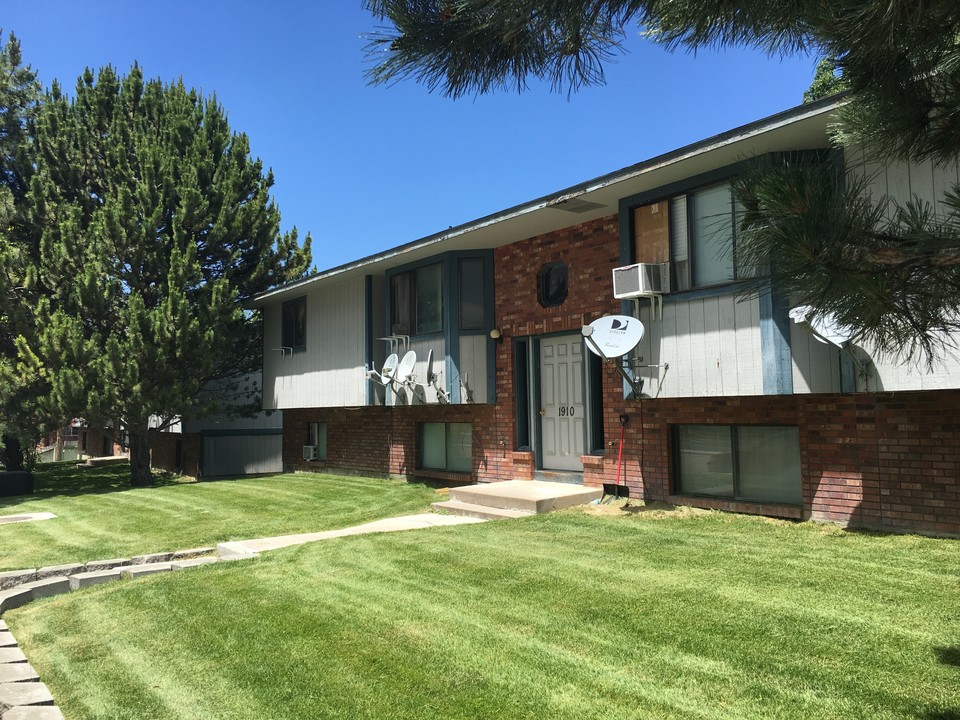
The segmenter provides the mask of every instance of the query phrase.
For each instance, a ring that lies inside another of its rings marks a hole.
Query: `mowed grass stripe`
[[[938,660],[937,650],[956,646],[960,634],[955,577],[960,555],[957,542],[824,532],[821,528],[712,515],[674,520],[640,516],[592,517],[572,512],[517,521],[378,536],[351,537],[277,552],[256,561],[202,569],[191,575],[155,577],[33,605],[11,613],[11,624],[42,673],[72,686],[61,703],[70,718],[382,718],[942,718],[960,706],[956,666]],[[96,658],[50,656],[47,640],[69,637],[72,650],[93,644]],[[914,561],[943,572],[910,573]],[[106,715],[86,709],[105,707],[103,697],[117,703]],[[141,668],[134,677],[122,669],[131,665]]]
[[[126,488],[125,467],[79,471],[67,464],[43,468],[37,495],[0,501],[0,513],[53,512],[57,518],[40,522],[0,525],[0,571],[182,549],[230,540],[328,530],[394,516],[427,511],[436,494],[423,486],[387,480],[354,480],[325,475],[287,475],[206,482],[169,482],[152,488]]]

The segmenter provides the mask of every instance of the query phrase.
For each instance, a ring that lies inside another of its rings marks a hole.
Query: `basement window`
[[[749,501],[794,504],[802,504],[802,488],[798,428],[788,426],[771,426],[679,425],[674,427],[675,472],[677,489],[681,494]]]
[[[472,469],[472,425],[468,423],[422,423],[421,428],[421,468],[427,469],[470,473]]]
[[[327,427],[326,423],[316,422],[307,422],[306,445],[314,448],[312,460],[327,460]]]

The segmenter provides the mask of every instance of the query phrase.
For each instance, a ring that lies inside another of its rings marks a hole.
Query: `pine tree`
[[[810,103],[839,93],[847,89],[847,84],[842,76],[838,74],[837,60],[832,57],[824,57],[818,63],[815,70],[814,78],[810,86],[803,94],[803,103]]]
[[[3,465],[12,470],[23,468],[23,446],[44,429],[42,419],[37,412],[36,398],[44,390],[37,378],[23,380],[17,373],[14,340],[18,333],[30,333],[34,295],[28,290],[30,259],[34,246],[32,233],[25,221],[25,197],[33,169],[32,125],[40,90],[35,72],[23,62],[20,45],[12,32],[4,45],[0,39],[0,454]]]
[[[577,90],[580,86],[604,83],[603,62],[620,52],[625,34],[630,28],[642,28],[649,39],[671,48],[749,46],[774,54],[807,51],[834,58],[855,99],[847,119],[848,131],[886,153],[908,158],[953,159],[960,153],[960,5],[954,0],[830,0],[798,0],[787,4],[765,0],[398,0],[365,0],[365,6],[387,26],[369,36],[370,81],[383,84],[410,77],[454,97],[506,88],[524,89],[528,77],[550,80],[557,89]]]
[[[279,233],[280,214],[269,193],[274,179],[250,154],[247,136],[232,132],[220,104],[177,82],[145,81],[137,65],[124,77],[108,66],[95,75],[89,68],[78,80],[74,98],[68,98],[56,83],[46,95],[36,118],[37,163],[28,198],[31,224],[41,229],[36,282],[45,290],[37,305],[38,331],[35,343],[22,336],[17,340],[21,365],[41,373],[51,385],[46,404],[104,427],[123,428],[130,451],[132,484],[150,483],[149,434],[179,417],[204,413],[200,389],[215,379],[230,378],[256,367],[259,360],[259,319],[242,308],[242,301],[267,288],[303,276],[310,263],[310,237],[300,247],[296,232]]]

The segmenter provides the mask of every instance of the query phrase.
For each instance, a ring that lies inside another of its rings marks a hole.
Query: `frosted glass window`
[[[801,504],[802,498],[798,429],[794,427],[741,426],[738,430],[740,497],[752,500]]]
[[[470,472],[472,468],[472,428],[470,423],[449,423],[447,427],[447,469],[456,472]]]
[[[734,280],[733,239],[733,211],[731,191],[729,185],[723,184],[698,191],[689,195],[690,209],[690,248],[693,259],[693,286],[700,287],[725,283]]]
[[[722,497],[748,501],[793,504],[802,504],[802,479],[800,468],[799,433],[797,427],[779,426],[749,426],[683,425],[675,427],[677,487],[682,494]]]
[[[427,469],[446,469],[446,425],[442,423],[423,423],[422,428],[422,466]]]
[[[424,423],[421,427],[421,446],[422,468],[427,469],[444,470],[452,472],[463,472],[468,473],[472,471],[472,425],[468,423]]]
[[[687,494],[721,496],[730,496],[734,495],[731,428],[727,426],[699,425],[678,426],[677,434],[681,493]]]

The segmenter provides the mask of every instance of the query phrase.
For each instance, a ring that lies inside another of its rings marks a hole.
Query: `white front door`
[[[540,339],[540,397],[542,469],[579,471],[583,470],[581,459],[584,442],[583,364],[582,345],[582,336],[578,335],[547,338]]]

